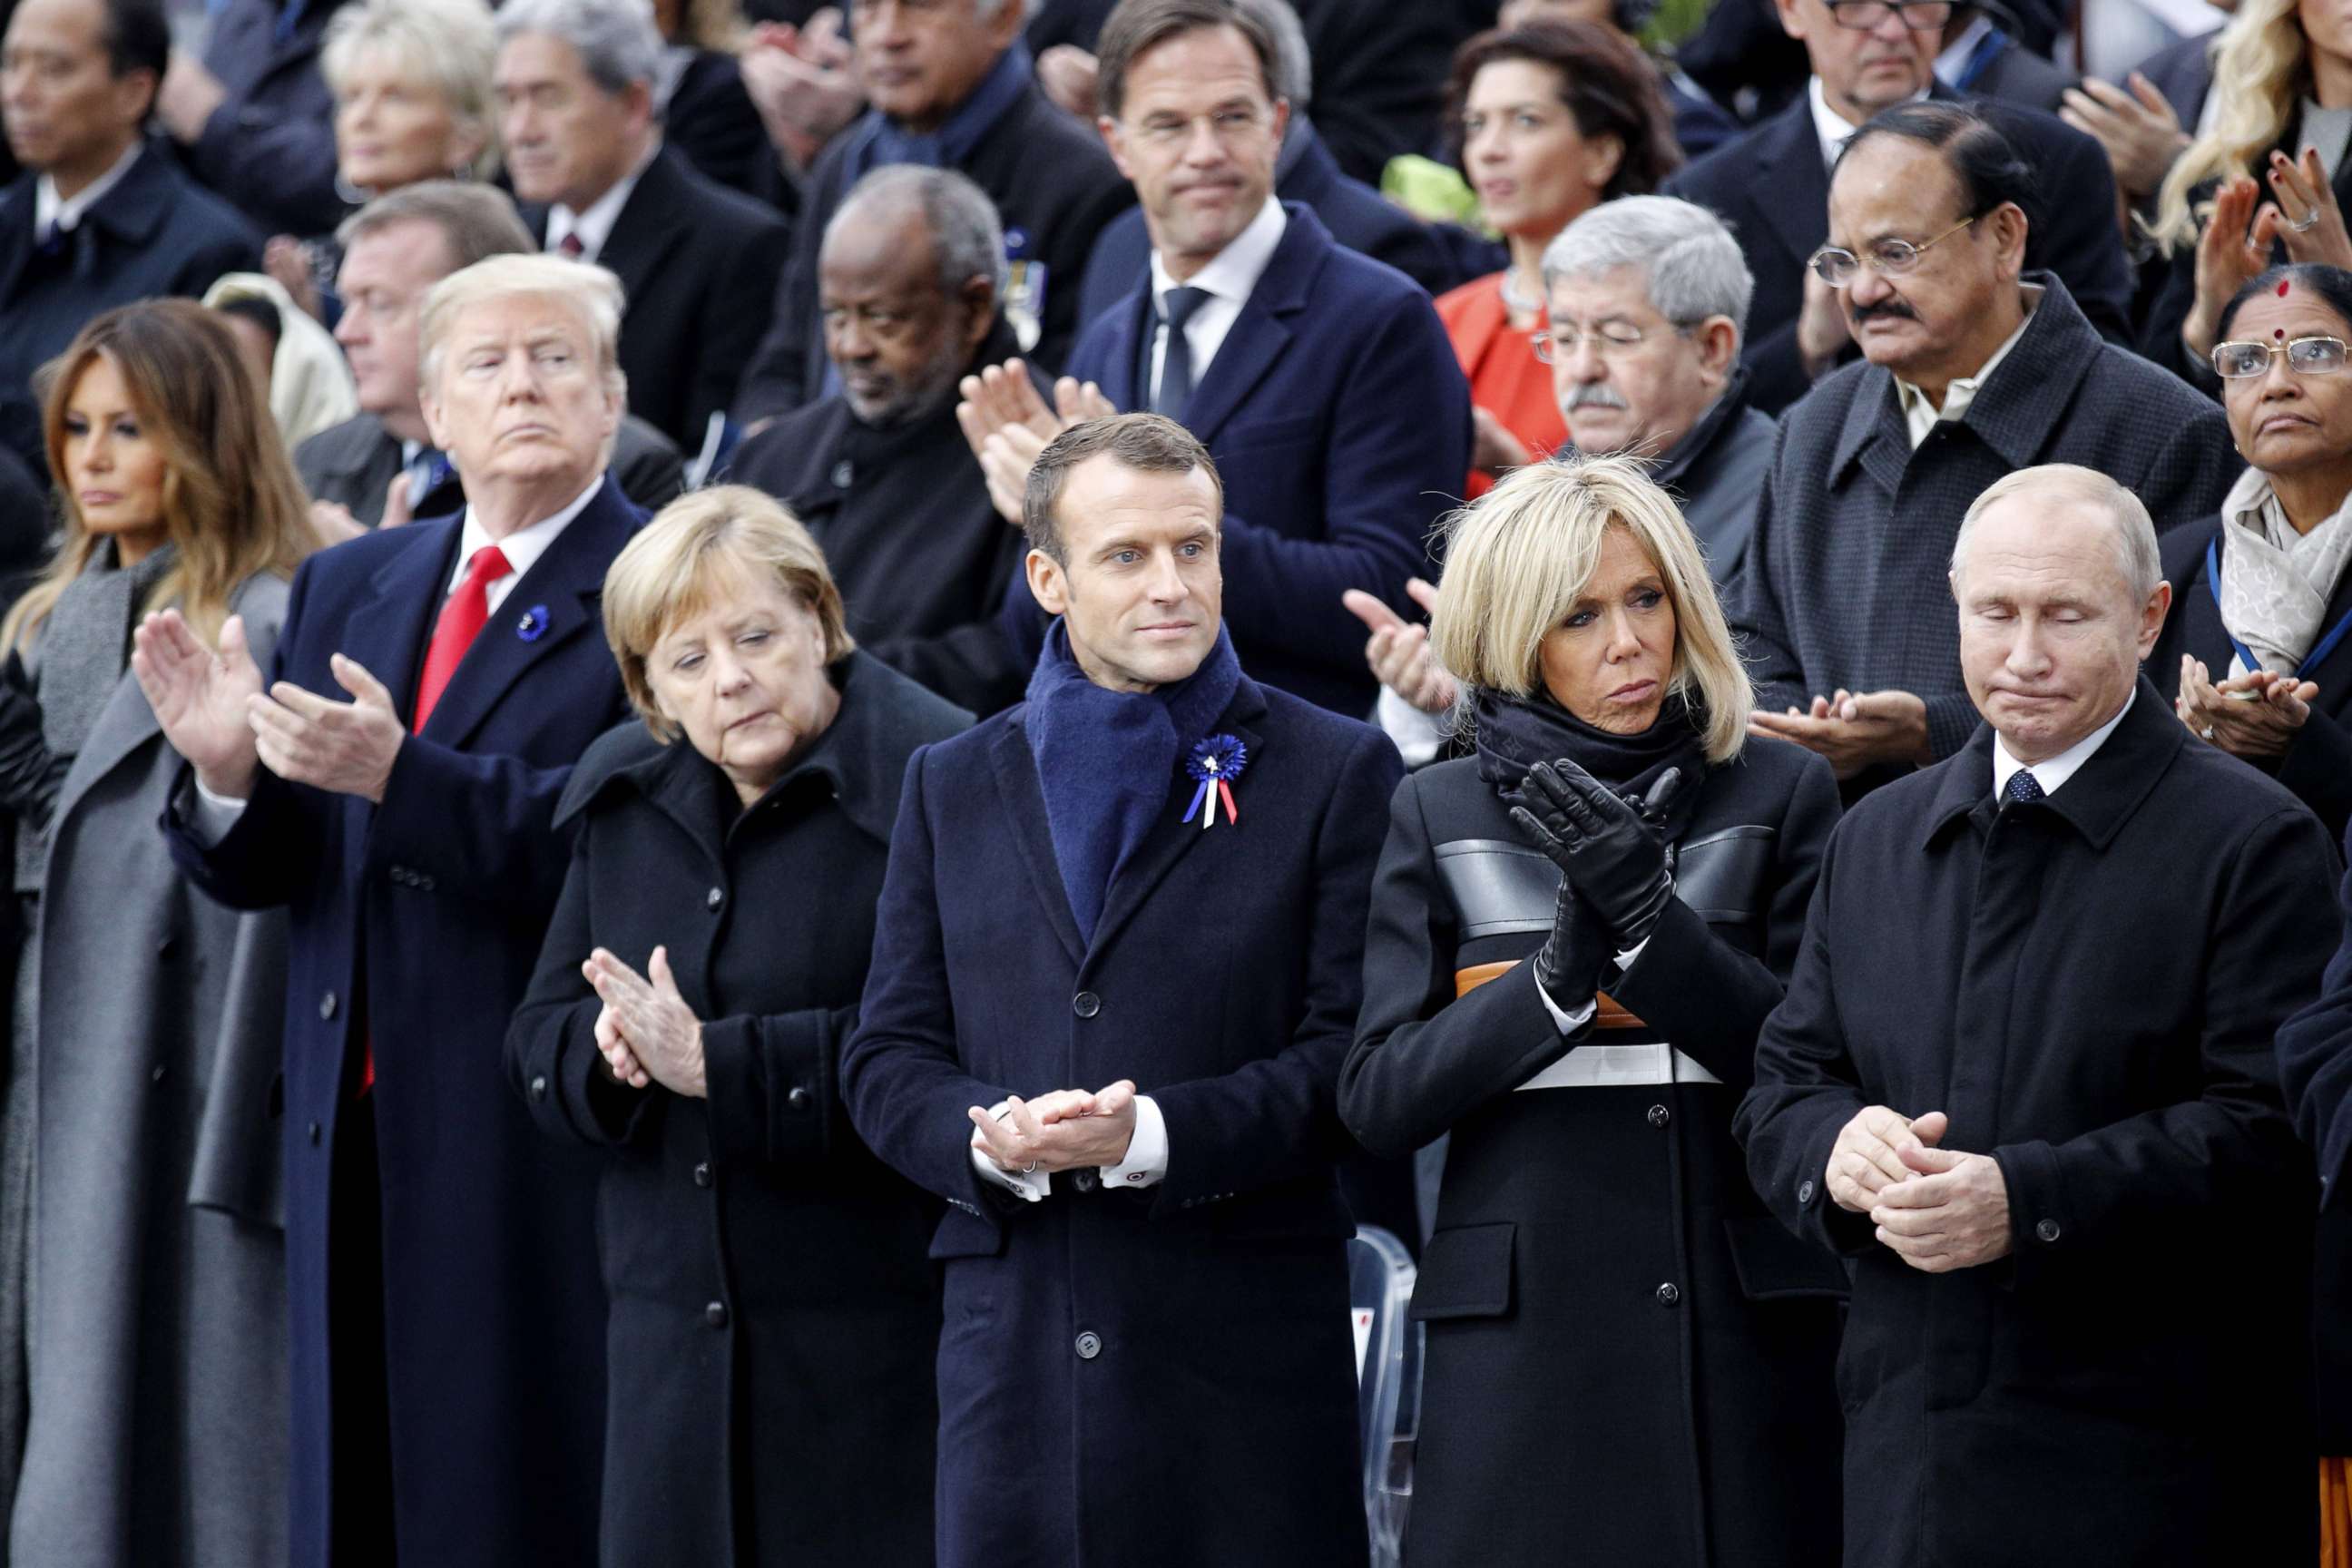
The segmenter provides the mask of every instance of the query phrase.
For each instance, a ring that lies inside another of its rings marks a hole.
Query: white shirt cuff
[[[1396,746],[1408,768],[1417,768],[1429,763],[1437,755],[1450,730],[1443,716],[1427,713],[1406,701],[1392,689],[1384,685],[1380,689],[1375,711],[1376,722]]]
[[[1560,1009],[1536,978],[1531,965],[1528,970],[1531,984],[1535,984],[1539,1000],[1561,1034],[1565,1036],[1580,1028],[1592,1018],[1597,1009],[1597,1001],[1589,1000],[1572,1013]]]
[[[1632,948],[1619,952],[1615,956],[1615,963],[1620,975],[1629,973],[1646,947],[1649,938],[1645,937],[1643,941],[1634,944]]]
[[[1160,1182],[1168,1172],[1169,1145],[1163,1117],[1151,1097],[1139,1095],[1135,1100],[1136,1124],[1126,1158],[1117,1165],[1100,1168],[1104,1188],[1142,1189]]]
[[[985,1149],[976,1134],[970,1149],[973,1167],[982,1178],[993,1182],[1027,1202],[1034,1203],[1044,1200],[1050,1189],[1050,1174],[1043,1171],[1022,1173],[1005,1170]],[[992,1118],[1002,1121],[1009,1109],[1009,1101],[999,1101],[989,1110]]]
[[[203,847],[209,849],[219,843],[233,829],[247,807],[247,801],[218,795],[206,789],[198,779],[194,783],[195,799],[189,824],[193,834]]]

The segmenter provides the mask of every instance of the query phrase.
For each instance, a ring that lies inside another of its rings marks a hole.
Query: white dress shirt
[[[1169,1147],[1163,1116],[1150,1097],[1138,1094],[1135,1100],[1136,1123],[1126,1156],[1118,1164],[1098,1168],[1100,1183],[1105,1191],[1117,1188],[1142,1189],[1162,1181],[1168,1169]],[[982,1177],[1008,1189],[1026,1202],[1041,1202],[1050,1192],[1051,1173],[1044,1171],[1023,1173],[1006,1171],[975,1141],[971,1151],[973,1166]],[[1003,1121],[1009,1112],[1009,1101],[1000,1101],[989,1113]]]
[[[2041,285],[2021,285],[2026,318],[1970,377],[1956,378],[1948,384],[1940,409],[1917,387],[1896,377],[1898,399],[1905,416],[1910,447],[1916,451],[1939,421],[1959,422],[1978,393],[2022,337],[2045,291]]]
[[[2136,687],[2112,718],[2084,739],[2051,759],[2031,764],[2021,763],[2011,754],[2001,738],[1996,733],[1993,749],[1992,783],[1996,799],[2004,796],[2011,778],[2028,766],[2044,795],[2053,795],[2100,749],[2128,712],[2137,696]]]
[[[558,204],[549,210],[544,252],[558,254],[565,236],[577,233],[582,247],[580,261],[596,263],[623,208],[646,169],[659,148],[658,142],[635,168],[600,196],[584,211],[576,214],[565,205]]]
[[[1277,247],[1286,228],[1286,215],[1279,201],[1270,196],[1256,216],[1216,257],[1181,284],[1171,277],[1156,249],[1150,258],[1150,281],[1155,307],[1171,289],[1181,286],[1201,289],[1212,296],[1194,310],[1185,324],[1194,388],[1201,386],[1216,354]],[[1155,319],[1148,392],[1159,387],[1166,350],[1165,323]]]
[[[1979,12],[1963,31],[1939,52],[1933,65],[1934,75],[1946,85],[1958,90],[1958,78],[1981,40],[1993,30],[1994,24],[1989,16]]]
[[[118,184],[142,153],[143,142],[136,140],[113,166],[70,198],[60,197],[52,176],[45,173],[37,177],[35,188],[35,233],[37,239],[47,233],[53,224],[62,232],[72,232],[89,209]]]
[[[565,528],[584,510],[604,482],[601,472],[587,489],[558,511],[500,540],[492,540],[468,505],[463,519],[456,567],[445,588],[445,601],[464,578],[467,563],[481,547],[497,542],[512,570],[486,585],[485,595],[489,613],[494,616],[514,587]],[[200,842],[207,847],[219,842],[235,825],[247,803],[244,799],[215,794],[198,781],[191,826]]]

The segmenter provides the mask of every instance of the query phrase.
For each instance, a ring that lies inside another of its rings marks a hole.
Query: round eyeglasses
[[[1873,243],[1863,257],[1839,247],[1824,247],[1809,258],[1808,266],[1823,282],[1839,289],[1850,285],[1865,262],[1883,276],[1899,276],[1912,271],[1927,250],[1979,220],[1972,216],[1927,241],[1916,244],[1898,238],[1885,238]]]
[[[2309,336],[2281,342],[2226,342],[2216,344],[2210,353],[2214,369],[2223,379],[2237,380],[2262,376],[2268,372],[2274,357],[2283,355],[2290,370],[2301,375],[2330,375],[2345,369],[2348,347],[2343,340],[2326,336]]]
[[[1598,323],[1589,328],[1536,331],[1528,336],[1538,361],[1553,365],[1571,357],[1582,343],[1589,341],[1604,359],[1628,353],[1641,346],[1651,334],[1643,329],[1624,321],[1613,320]],[[1671,322],[1667,326],[1675,335],[1687,335],[1693,323]]]
[[[1881,25],[1890,11],[1899,14],[1904,26],[1911,31],[1928,32],[1940,31],[1948,26],[1956,5],[1946,0],[1823,0],[1839,27],[1865,32]]]

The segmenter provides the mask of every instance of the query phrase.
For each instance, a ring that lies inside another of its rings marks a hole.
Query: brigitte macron
[[[1339,1089],[1343,1120],[1375,1152],[1400,1154],[1451,1131],[1434,1233],[1423,1253],[1412,1315],[1427,1324],[1424,1400],[1407,1557],[1419,1568],[1545,1560],[1565,1551],[1591,1563],[1810,1564],[1837,1560],[1839,1425],[1830,1384],[1841,1275],[1776,1225],[1751,1192],[1730,1129],[1763,1019],[1780,998],[1838,800],[1829,767],[1800,748],[1743,745],[1752,699],[1696,541],[1668,497],[1628,458],[1523,467],[1453,520],[1433,648],[1465,689],[1475,753],[1410,774],[1399,788],[1373,891],[1363,1012]]]

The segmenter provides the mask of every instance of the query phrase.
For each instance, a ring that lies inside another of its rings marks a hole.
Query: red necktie
[[[415,707],[413,729],[420,732],[467,651],[488,619],[487,585],[510,573],[512,567],[496,544],[479,548],[469,560],[465,577],[443,606],[428,647]],[[363,1095],[371,1089],[375,1079],[371,1041],[363,1051],[362,1079],[358,1092]]]
[[[576,231],[566,233],[557,244],[557,251],[566,258],[580,259],[584,255],[584,244]]]
[[[478,550],[468,561],[466,575],[442,608],[426,653],[415,710],[413,730],[421,731],[468,647],[488,620],[487,588],[490,583],[509,574],[511,568],[499,548],[493,543]]]

